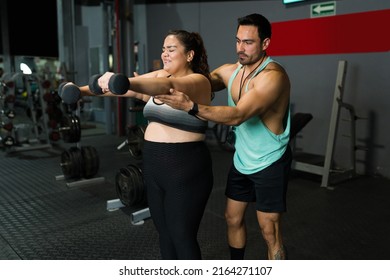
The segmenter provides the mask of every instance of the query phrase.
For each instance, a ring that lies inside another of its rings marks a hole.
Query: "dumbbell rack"
[[[151,217],[149,207],[147,207],[140,210],[131,213],[131,223],[134,225],[142,225],[144,222],[144,220]],[[107,203],[106,209],[109,211],[115,211],[119,209],[119,208],[126,207],[120,200],[119,198],[117,199],[108,200]]]
[[[83,178],[79,180],[71,181],[73,182],[68,182],[66,183],[67,187],[78,187],[88,185],[105,182],[105,177],[98,177],[94,178],[91,178],[87,179]],[[63,175],[58,175],[56,176],[55,177],[56,181],[60,181],[65,180],[65,176]]]
[[[13,137],[12,138],[13,127],[13,123],[12,121],[13,117],[8,117],[5,111],[6,107],[5,105],[6,103],[7,95],[6,88],[8,88],[6,84],[0,78],[0,144],[4,145],[5,147],[13,145],[15,141]],[[5,125],[7,124],[9,125],[8,129],[4,129],[4,125]],[[3,132],[8,131],[6,136]],[[3,122],[6,121],[7,123]],[[2,137],[5,136],[4,138]]]
[[[11,79],[13,81],[21,77],[26,88],[27,94],[27,100],[28,106],[30,110],[33,127],[34,134],[36,138],[29,140],[29,144],[24,146],[12,146],[8,152],[16,152],[33,150],[40,149],[45,149],[52,148],[49,137],[47,124],[48,120],[46,113],[46,104],[43,99],[43,93],[44,91],[39,77],[33,74],[25,74],[21,72],[13,75]],[[35,114],[36,110],[33,104],[33,94],[30,82],[35,81],[39,88],[39,103],[41,107],[43,120],[42,123],[42,133],[45,134],[45,139],[39,139],[38,121]]]
[[[69,182],[66,183],[67,187],[78,187],[88,185],[105,182],[105,177],[95,177],[93,178],[83,178]],[[55,177],[56,181],[66,180],[65,175],[58,175],[56,176]],[[80,117],[80,108],[78,103],[77,105],[76,112],[76,116],[79,117]],[[81,144],[79,140],[76,144],[76,147],[80,149],[81,148]]]
[[[131,213],[131,223],[134,225],[142,225],[144,222],[144,220],[151,217],[150,211],[148,207],[139,210]],[[120,208],[128,206],[122,203],[121,198],[110,200],[107,201],[107,211],[114,211]],[[141,148],[135,139],[131,139],[130,138],[130,142],[137,145],[139,147],[136,149],[129,149],[129,151],[132,156],[136,161],[140,161],[142,156],[137,150]],[[143,140],[144,129],[146,129],[139,126],[129,127],[129,133],[135,134],[133,136],[142,137]],[[129,144],[129,138],[128,138],[116,148],[119,150]],[[139,162],[135,165],[139,166]],[[135,137],[130,137],[131,138]]]

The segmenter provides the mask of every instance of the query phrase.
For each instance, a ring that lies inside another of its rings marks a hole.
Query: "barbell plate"
[[[81,148],[81,150],[83,161],[83,177],[86,178],[91,178],[96,175],[99,169],[100,162],[99,161],[99,157],[97,151],[94,147],[90,146],[86,146]]]

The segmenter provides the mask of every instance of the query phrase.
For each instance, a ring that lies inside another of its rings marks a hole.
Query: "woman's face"
[[[163,69],[170,73],[172,76],[179,72],[188,70],[189,66],[189,60],[188,53],[186,53],[184,47],[178,39],[173,35],[168,35],[165,39],[163,44],[161,57],[163,64]]]

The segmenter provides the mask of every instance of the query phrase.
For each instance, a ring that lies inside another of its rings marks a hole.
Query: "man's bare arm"
[[[217,68],[210,73],[211,79],[212,90],[213,92],[220,91],[226,88],[228,84],[228,81],[230,76],[234,70],[238,65],[239,64],[225,64]]]
[[[289,94],[289,90],[285,90],[284,88],[289,88],[289,84],[284,75],[283,72],[271,70],[263,73],[254,79],[252,87],[245,94],[240,100],[235,107],[231,106],[210,106],[198,105],[198,117],[212,121],[217,123],[221,123],[227,125],[237,125],[254,116],[262,117],[276,109],[276,104],[281,101],[280,97],[285,94]],[[170,89],[170,95],[157,96],[159,100],[160,100],[172,107],[181,110],[188,111],[193,108],[194,102],[184,93],[174,89]]]
[[[239,111],[235,107],[225,106],[210,106],[198,104],[198,108],[199,112],[197,115],[199,118],[209,120],[217,123],[221,123],[229,125],[236,125],[239,118],[237,118]],[[171,88],[170,95],[161,95],[155,96],[160,100],[170,106],[176,109],[182,110],[187,112],[191,110],[194,106],[194,102],[189,98],[189,96],[177,90]]]

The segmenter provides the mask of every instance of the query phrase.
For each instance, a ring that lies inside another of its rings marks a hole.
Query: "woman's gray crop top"
[[[208,126],[208,122],[204,120],[201,120],[191,115],[184,111],[175,109],[165,104],[161,104],[155,103],[153,97],[151,97],[144,107],[143,112],[144,117],[150,122],[157,122],[168,126],[186,131],[200,133],[205,133]]]

